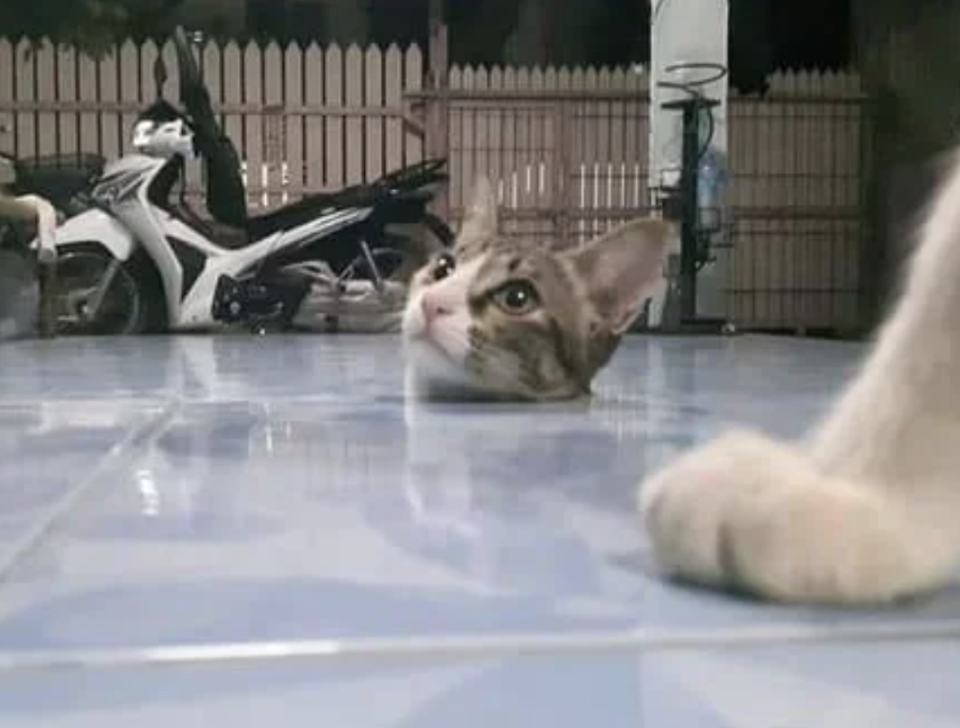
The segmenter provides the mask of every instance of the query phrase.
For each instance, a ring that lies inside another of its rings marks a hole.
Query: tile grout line
[[[90,394],[73,396],[45,398],[42,404],[55,405],[74,405],[95,403],[101,405],[105,402],[105,396],[109,396],[109,405],[131,406],[135,405],[140,407],[149,406],[161,407],[167,405],[177,394],[161,392],[160,393],[140,394],[134,393],[117,395],[113,394],[105,395],[98,395]],[[35,408],[39,402],[35,399],[26,399],[0,398],[0,411],[21,409],[26,407]]]
[[[575,655],[585,653],[698,651],[724,649],[772,648],[808,645],[833,646],[841,644],[871,643],[924,642],[960,639],[960,619],[907,626],[893,624],[849,627],[806,626],[687,630],[639,630],[623,633],[604,633],[588,632],[558,635],[532,633],[494,636],[458,636],[438,638],[381,638],[346,640],[315,640],[233,643],[91,650],[54,650],[28,653],[0,652],[0,673],[47,672],[58,670],[81,670],[223,664],[227,667],[297,660],[315,662],[367,659],[435,660],[501,659],[523,657]]]
[[[177,399],[169,399],[165,402],[156,402],[163,408],[126,435],[103,456],[86,476],[82,477],[63,494],[39,519],[35,526],[23,537],[8,548],[0,550],[0,591],[23,560],[39,547],[47,535],[65,518],[69,516],[87,493],[101,481],[106,473],[139,449],[142,444],[156,437],[182,407],[182,403]]]

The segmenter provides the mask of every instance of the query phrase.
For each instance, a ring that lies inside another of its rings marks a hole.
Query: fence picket
[[[345,119],[344,130],[345,184],[354,184],[362,182],[364,178],[365,133],[364,124],[360,116],[364,101],[364,56],[357,44],[351,44],[345,53],[343,70],[345,90]]]
[[[271,41],[263,51],[261,76],[263,112],[262,119],[262,154],[263,170],[262,177],[264,188],[262,198],[264,207],[272,207],[281,203],[285,184],[284,168],[286,149],[285,141],[284,96],[284,87],[282,82],[284,71],[284,59],[279,45]]]
[[[35,101],[37,97],[36,92],[36,56],[28,41],[23,40],[16,46],[16,100],[18,106]],[[36,127],[37,115],[33,109],[29,111],[15,111],[16,152],[18,156],[29,157],[39,153]]]
[[[282,163],[285,176],[285,185],[280,202],[288,202],[288,196],[300,196],[304,190],[305,176],[304,131],[306,115],[302,114],[287,114],[285,120],[285,132],[283,158]],[[284,103],[287,108],[295,108],[304,106],[304,55],[298,45],[292,44],[285,51],[283,60],[284,66]]]
[[[384,60],[384,103],[387,108],[401,109],[403,105],[404,82],[403,69],[403,55],[401,49],[396,44],[392,44],[388,47]],[[403,120],[396,116],[388,116],[385,123],[385,171],[392,171],[402,166],[404,157],[404,141],[405,133]]]
[[[98,68],[95,59],[84,53],[77,55],[78,99],[82,104],[79,116],[79,142],[78,147],[80,152],[96,152],[102,148],[100,131],[101,117],[98,109],[100,97],[98,86]]]
[[[222,70],[221,74],[222,82],[223,103],[226,110],[223,125],[225,134],[231,139],[245,163],[244,172],[248,187],[248,203],[249,205],[250,176],[249,159],[242,156],[247,151],[244,119],[245,115],[241,111],[243,103],[243,80],[244,62],[242,50],[237,42],[231,41],[222,50],[221,56]]]
[[[73,154],[79,152],[79,120],[76,107],[78,87],[77,80],[78,67],[75,49],[70,47],[52,47],[50,52],[57,55],[57,81],[54,100],[58,102],[66,102],[67,108],[58,112],[56,136],[58,151],[62,153]]]
[[[220,46],[216,43],[207,43],[200,57],[203,76],[211,102],[215,110],[223,109],[224,95],[222,72],[223,68],[223,60]],[[188,167],[199,168],[199,174],[194,183],[196,186],[191,191],[199,192],[204,181],[204,176],[202,164],[191,162]],[[190,195],[198,205],[202,202],[200,193]],[[221,126],[225,125],[225,116],[221,112],[218,116]]]
[[[140,92],[141,86],[139,72],[140,61],[139,54],[140,48],[132,42],[128,40],[120,46],[118,60],[118,73],[119,77],[118,98],[122,105],[118,120],[120,138],[119,142],[121,151],[129,150],[129,143],[137,112],[137,107],[141,99]]]
[[[368,115],[362,133],[365,140],[365,178],[370,181],[384,174],[384,156],[383,152],[384,134],[384,116]],[[367,50],[365,60],[366,68],[364,96],[363,104],[365,109],[377,110],[384,107],[383,82],[383,55],[378,47],[372,46]]]
[[[325,136],[327,120],[324,116],[311,114],[305,120],[306,155],[304,161],[304,180],[308,190],[316,192],[325,187],[325,168],[327,160],[325,150]],[[323,106],[325,87],[325,53],[317,44],[311,44],[306,51],[304,61],[304,84],[305,102],[310,108]]]
[[[492,171],[490,161],[491,154],[490,127],[491,108],[495,108],[495,104],[487,103],[481,103],[474,108],[474,128],[472,141],[474,150],[473,161],[473,172],[474,176],[481,173],[489,175]],[[490,91],[490,77],[486,68],[481,66],[475,69],[473,80],[473,89],[480,91]]]
[[[251,41],[243,51],[243,94],[242,101],[245,111],[243,116],[244,124],[243,157],[246,161],[248,198],[253,207],[258,208],[265,205],[264,174],[264,123],[262,69],[263,57],[259,47]]]
[[[16,75],[15,55],[12,43],[5,39],[0,39],[0,151],[13,152],[16,145],[14,115],[12,110],[17,97],[15,91]]]
[[[42,155],[58,153],[57,114],[54,110],[57,99],[56,47],[47,39],[43,39],[39,47],[34,49],[35,59],[34,69],[36,76],[36,99],[41,104],[36,116],[36,153]]]
[[[412,45],[406,51],[404,55],[404,87],[406,91],[414,92],[422,88],[424,71],[422,52],[418,46]],[[419,161],[423,158],[424,150],[424,140],[418,135],[409,132],[404,135],[404,164],[410,164]]]
[[[326,120],[325,159],[325,175],[324,184],[326,188],[332,191],[340,188],[345,184],[344,173],[344,119],[343,115],[344,95],[343,52],[337,44],[333,44],[326,50],[325,61],[325,76],[324,99],[326,105],[337,110],[336,114]]]

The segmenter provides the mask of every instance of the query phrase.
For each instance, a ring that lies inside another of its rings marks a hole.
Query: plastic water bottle
[[[721,155],[713,148],[709,148],[701,158],[698,168],[698,184],[697,193],[698,215],[699,219],[698,224],[700,231],[710,233],[721,230],[722,190],[725,179],[725,172]]]

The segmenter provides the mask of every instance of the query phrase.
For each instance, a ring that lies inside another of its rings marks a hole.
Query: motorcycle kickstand
[[[377,266],[373,255],[366,240],[360,240],[361,251],[366,262],[370,269],[373,280],[374,287],[378,294],[383,294],[384,282]]]

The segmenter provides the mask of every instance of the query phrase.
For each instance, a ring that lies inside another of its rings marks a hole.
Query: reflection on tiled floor
[[[860,345],[766,338],[631,338],[602,377],[593,402],[556,405],[418,405],[404,401],[397,341],[390,337],[191,337],[5,344],[0,347],[0,726],[263,726],[435,727],[536,725],[731,728],[954,726],[960,724],[960,695],[953,687],[960,664],[959,640],[924,633],[960,623],[960,594],[955,591],[897,610],[864,614],[772,607],[671,586],[651,577],[633,507],[634,490],[643,473],[734,420],[793,437],[817,416],[863,355]],[[804,631],[824,636],[816,645],[790,641]],[[737,640],[763,633],[768,640],[747,648]]]

